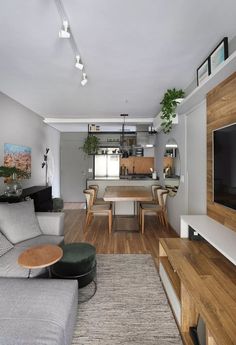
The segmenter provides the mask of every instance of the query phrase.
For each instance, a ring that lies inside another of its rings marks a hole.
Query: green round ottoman
[[[53,265],[52,272],[54,276],[67,279],[78,279],[79,289],[89,284],[95,278],[96,274],[96,251],[95,247],[88,243],[72,243],[70,244],[64,244],[60,245],[63,251],[63,256],[60,261]]]

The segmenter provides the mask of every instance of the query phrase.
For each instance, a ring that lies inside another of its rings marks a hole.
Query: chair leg
[[[140,227],[141,225],[141,217],[142,209],[140,206],[139,213],[139,218],[138,216],[139,222]]]
[[[144,234],[144,227],[145,213],[143,209],[142,208],[141,215],[141,233]]]
[[[89,215],[89,221],[88,225],[90,225],[92,223],[93,219],[93,214],[91,212]]]
[[[90,218],[90,214],[91,213],[87,212],[86,217],[84,229],[84,233],[85,233],[89,224]]]
[[[163,214],[163,216],[166,227],[168,227],[168,219],[166,211],[164,211]]]
[[[111,235],[112,231],[112,210],[110,210],[108,215],[109,229],[109,235]]]

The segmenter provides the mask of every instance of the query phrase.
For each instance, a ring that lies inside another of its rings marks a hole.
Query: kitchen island
[[[96,184],[99,186],[99,190],[98,197],[101,198],[104,196],[104,193],[107,186],[134,186],[141,187],[139,186],[145,187],[151,190],[151,186],[154,185],[159,185],[159,180],[154,180],[150,177],[146,176],[141,177],[137,175],[127,175],[129,176],[118,178],[105,178],[107,177],[102,178],[88,179],[87,182],[87,186]],[[134,213],[134,206],[132,201],[124,201],[120,202],[115,202],[115,209],[116,215],[133,215]]]

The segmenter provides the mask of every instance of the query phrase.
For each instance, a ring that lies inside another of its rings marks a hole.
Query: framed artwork
[[[210,55],[210,67],[211,73],[223,62],[226,60],[229,55],[228,48],[228,37],[224,37],[223,39],[213,51]]]
[[[27,173],[29,179],[31,176],[31,149],[30,147],[22,146],[11,144],[6,143],[5,145],[4,143],[4,166],[11,167],[15,167]]]
[[[197,84],[198,86],[202,84],[205,79],[207,79],[211,72],[210,71],[210,62],[208,57],[198,68],[197,71]]]

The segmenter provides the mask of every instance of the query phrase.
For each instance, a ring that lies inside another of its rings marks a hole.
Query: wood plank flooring
[[[147,216],[145,223],[145,234],[143,235],[138,232],[132,232],[124,230],[122,231],[115,231],[109,237],[108,230],[108,221],[107,217],[101,216],[95,216],[86,233],[83,232],[86,211],[81,209],[65,209],[65,243],[80,242],[88,242],[95,246],[97,253],[102,254],[151,254],[155,260],[158,258],[159,252],[159,238],[164,237],[179,237],[173,230],[169,229],[168,230],[158,222],[155,216]],[[131,226],[129,218],[126,225]]]

